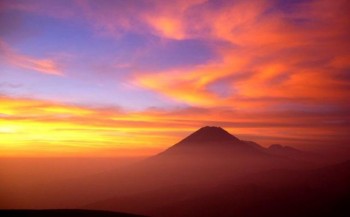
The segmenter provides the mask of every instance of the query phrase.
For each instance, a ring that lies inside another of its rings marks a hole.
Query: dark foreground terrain
[[[140,215],[136,215],[116,212],[107,211],[91,210],[66,209],[57,209],[35,210],[28,210],[25,209],[21,210],[0,210],[0,216],[5,217],[141,217]]]
[[[180,217],[194,217],[215,216],[228,217],[232,216],[243,217],[320,217],[324,216],[337,217],[346,217],[350,216],[350,161],[339,164],[325,167],[319,169],[302,171],[281,169],[268,171],[245,176],[240,179],[220,183],[216,186],[205,188],[196,188],[192,186],[178,186],[171,188],[165,188],[153,191],[135,194],[128,197],[114,197],[88,206],[89,208],[109,210],[118,210],[155,216]]]

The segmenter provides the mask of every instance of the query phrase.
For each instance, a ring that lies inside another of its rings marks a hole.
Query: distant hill
[[[270,153],[283,156],[293,156],[305,154],[303,152],[295,148],[289,146],[285,146],[278,144],[274,144],[270,146],[267,149]]]

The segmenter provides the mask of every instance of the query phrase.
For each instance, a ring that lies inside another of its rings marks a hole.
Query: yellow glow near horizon
[[[250,138],[257,142],[262,142],[266,144],[294,141],[299,141],[312,136],[316,137],[341,133],[341,126],[332,127],[319,125],[308,127],[309,123],[322,123],[326,120],[324,116],[306,118],[302,116],[281,113],[280,115],[266,113],[242,113],[236,114],[223,110],[213,111],[209,109],[200,111],[189,109],[181,111],[160,111],[154,110],[138,112],[121,112],[115,109],[94,109],[50,102],[41,100],[1,97],[0,102],[0,156],[95,156],[141,156],[155,154],[171,146],[200,127],[207,125],[212,125],[212,120],[240,138],[246,140]],[[227,120],[235,120],[236,124],[225,127]],[[272,134],[276,139],[270,138]]]
[[[154,149],[158,151],[164,149],[164,144],[167,144],[166,140],[172,141],[171,135],[163,136],[154,135],[154,132],[171,132],[172,130],[168,128],[154,126],[150,128],[143,122],[148,122],[152,120],[150,116],[138,114],[122,115],[115,112],[107,112],[111,115],[104,114],[105,111],[97,110],[94,111],[89,109],[37,100],[8,98],[2,97],[0,100],[0,112],[2,115],[0,122],[1,156],[35,155],[39,153],[46,155],[92,155],[107,156],[130,155],[143,155]],[[134,122],[141,122],[135,125]]]

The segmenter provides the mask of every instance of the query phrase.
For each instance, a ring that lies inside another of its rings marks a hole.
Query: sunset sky
[[[171,1],[153,0],[101,0],[97,1],[79,0],[0,0],[0,156],[142,156],[155,154],[172,145],[196,129],[207,125],[220,126],[242,139],[255,141],[265,146],[276,143],[305,148],[319,146],[345,146],[349,140],[350,119],[350,2],[346,0],[318,0],[312,1],[294,0],[177,0]]]

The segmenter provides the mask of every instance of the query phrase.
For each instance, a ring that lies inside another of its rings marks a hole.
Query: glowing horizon
[[[220,126],[242,139],[255,141],[265,146],[276,143],[301,147],[335,145],[347,145],[350,122],[349,85],[350,56],[349,45],[350,31],[349,2],[345,0],[291,1],[274,0],[254,1],[228,1],[178,0],[165,3],[161,1],[38,1],[5,0],[0,3],[0,56],[0,156],[142,156],[155,154],[170,146],[198,128],[208,125]]]

